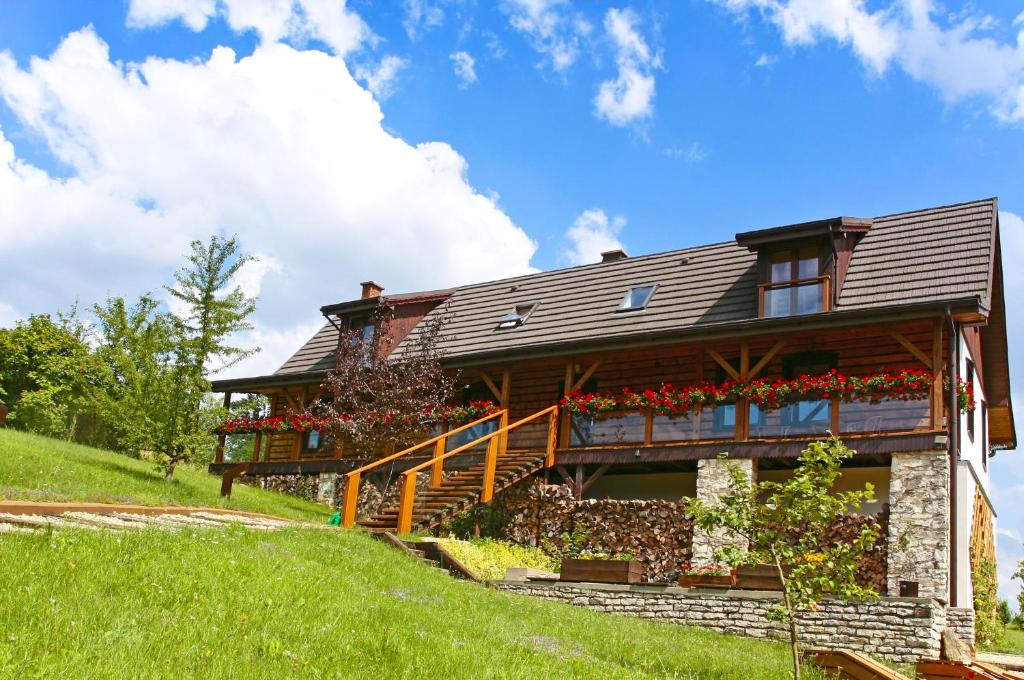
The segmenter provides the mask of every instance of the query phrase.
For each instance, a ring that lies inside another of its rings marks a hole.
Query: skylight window
[[[494,330],[511,330],[522,326],[533,312],[539,306],[539,302],[529,302],[515,305],[512,310],[501,319]]]
[[[618,311],[636,311],[645,309],[657,287],[657,284],[649,284],[630,288],[624,296],[618,308]]]

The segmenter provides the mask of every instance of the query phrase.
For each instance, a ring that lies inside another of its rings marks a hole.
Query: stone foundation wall
[[[789,635],[781,623],[767,620],[765,613],[780,598],[778,593],[747,591],[730,591],[726,593],[666,586],[640,586],[497,581],[492,584],[505,591],[586,607],[593,610],[706,628],[724,633],[760,638],[785,638]],[[939,658],[941,632],[947,625],[947,610],[941,602],[931,598],[883,598],[874,604],[846,604],[836,601],[823,601],[820,611],[800,616],[801,637],[805,645],[827,649],[851,649],[900,663],[911,663],[922,658]]]
[[[975,613],[973,608],[951,607],[947,609],[947,626],[955,632],[958,638],[973,645],[975,642]]]
[[[899,581],[915,581],[919,583],[918,596],[948,600],[949,554],[949,465],[947,451],[940,450],[892,454],[888,540],[888,593],[899,594]],[[906,548],[901,547],[905,536]]]
[[[523,545],[539,546],[554,552],[573,548],[613,555],[628,553],[643,565],[645,582],[672,583],[677,580],[682,566],[690,562],[693,530],[693,519],[686,511],[684,502],[660,500],[633,500],[593,499],[576,501],[568,487],[563,485],[545,485],[539,480],[529,480],[500,495],[495,502],[503,524],[498,536]]]
[[[697,487],[697,498],[707,504],[714,505],[721,496],[730,491],[730,478],[729,465],[735,465],[743,469],[751,480],[754,475],[754,461],[750,459],[724,460],[716,459],[698,460]],[[745,543],[728,536],[723,529],[708,533],[698,528],[693,533],[692,560],[694,566],[704,566],[715,562],[716,551],[726,546],[739,545],[745,547]]]

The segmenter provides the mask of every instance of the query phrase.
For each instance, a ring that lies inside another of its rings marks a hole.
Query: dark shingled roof
[[[647,335],[757,319],[756,255],[734,241],[457,287],[448,300],[445,350],[451,358],[532,350],[566,344],[601,341],[613,342],[625,336]],[[962,300],[975,297],[986,311],[990,306],[992,264],[997,208],[996,199],[986,200],[878,217],[855,249],[835,311],[877,310],[898,305]],[[320,371],[331,367],[336,331],[327,324],[277,372]],[[644,311],[615,312],[629,287],[655,283],[659,286]],[[541,303],[521,328],[496,332],[496,323],[516,305],[533,302]]]

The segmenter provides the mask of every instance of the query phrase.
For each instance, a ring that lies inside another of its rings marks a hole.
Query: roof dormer
[[[835,306],[855,244],[871,228],[872,220],[847,216],[735,234],[737,243],[757,253],[758,291],[758,315],[762,318],[782,317],[831,311]]]

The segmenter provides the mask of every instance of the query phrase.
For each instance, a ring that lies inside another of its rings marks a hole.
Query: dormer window
[[[821,247],[815,244],[771,251],[767,269],[768,279],[759,284],[760,302],[761,317],[781,317],[821,312],[827,310],[829,276],[823,274]]]
[[[655,284],[645,284],[645,285],[633,287],[628,290],[624,296],[618,307],[618,311],[637,311],[645,309],[658,286]]]
[[[521,327],[533,312],[539,306],[539,302],[533,302],[529,303],[524,303],[515,305],[512,311],[505,315],[499,322],[494,330],[512,330]]]

